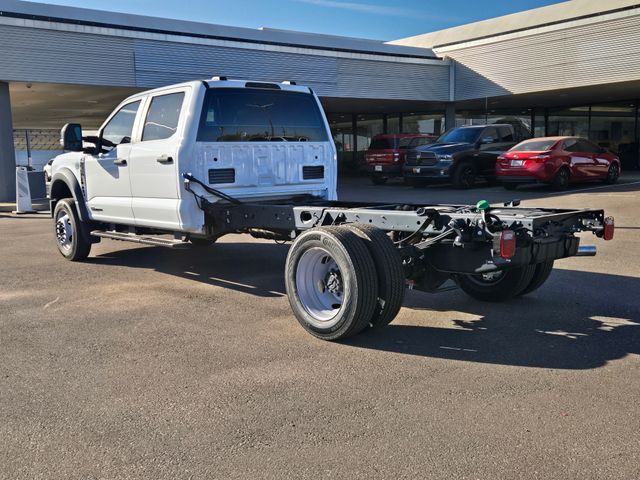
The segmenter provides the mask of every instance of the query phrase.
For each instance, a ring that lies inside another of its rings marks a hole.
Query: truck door
[[[500,136],[496,127],[488,127],[484,129],[480,138],[479,155],[479,163],[477,167],[478,173],[485,175],[494,175],[495,171],[495,164],[497,157],[501,152]]]
[[[187,89],[182,88],[165,91],[149,97],[144,108],[140,141],[135,143],[130,154],[130,168],[132,191],[132,207],[137,225],[171,229],[179,229],[178,204],[179,199],[178,188],[179,177],[177,161],[178,148],[180,144],[178,130]]]
[[[113,114],[99,132],[102,152],[96,155],[88,155],[84,157],[84,165],[87,202],[92,216],[95,220],[126,224],[133,224],[133,214],[131,206],[131,189],[128,164],[134,125],[142,102],[138,100],[124,105]]]

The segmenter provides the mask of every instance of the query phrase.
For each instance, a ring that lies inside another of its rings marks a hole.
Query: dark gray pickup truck
[[[451,181],[457,188],[471,188],[479,177],[492,181],[495,177],[495,164],[497,157],[523,139],[517,138],[513,126],[509,124],[495,124],[493,125],[470,126],[454,128],[443,134],[435,143],[414,149],[408,152],[403,170],[403,175],[407,183],[416,186],[423,186],[430,182],[440,180]]]

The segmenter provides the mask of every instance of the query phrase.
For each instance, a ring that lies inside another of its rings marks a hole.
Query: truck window
[[[393,149],[397,148],[397,139],[389,137],[374,137],[370,143],[369,150],[380,150]]]
[[[414,140],[416,141],[411,146],[413,147],[417,147],[427,145],[433,143],[433,139],[426,137],[420,137]]]
[[[489,127],[484,130],[482,134],[481,139],[484,143],[490,144],[491,143],[495,143],[499,141],[499,138],[496,127]]]
[[[513,142],[515,141],[514,137],[513,132],[509,127],[505,126],[501,126],[499,127],[498,128],[499,134],[501,138],[500,142]]]
[[[180,114],[184,97],[184,92],[153,96],[145,121],[142,136],[142,141],[166,139],[176,133]]]
[[[259,89],[241,88],[213,88],[206,92],[200,119],[197,141],[210,142],[282,141],[327,141],[327,134],[324,122],[314,96],[310,94],[287,91],[267,91]]]
[[[124,106],[112,117],[102,130],[101,139],[102,137],[102,146],[109,149],[123,143],[130,143],[135,118],[141,102],[135,101]]]

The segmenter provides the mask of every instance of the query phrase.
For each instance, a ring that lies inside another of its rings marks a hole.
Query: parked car
[[[402,166],[405,162],[406,152],[411,149],[421,146],[431,144],[436,140],[437,136],[424,134],[385,134],[374,136],[368,149],[365,155],[365,168],[374,184],[385,184],[390,177],[402,176]]]
[[[444,180],[451,181],[457,188],[471,188],[479,177],[492,181],[495,177],[495,163],[499,154],[514,146],[517,141],[513,125],[509,124],[486,125],[460,127],[449,130],[445,133],[433,144],[417,148],[407,153],[407,157],[403,170],[403,175],[407,183],[416,186],[423,186],[431,181]]]
[[[616,183],[622,168],[619,158],[608,150],[580,137],[544,137],[523,141],[499,157],[496,166],[496,176],[506,189],[514,189],[520,184],[540,182],[550,184],[557,189],[566,189],[570,183],[596,181],[604,181],[608,183]]]

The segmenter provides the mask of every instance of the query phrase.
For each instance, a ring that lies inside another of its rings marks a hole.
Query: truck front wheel
[[[79,261],[83,260],[89,255],[92,243],[90,241],[88,232],[79,217],[73,199],[68,198],[57,201],[54,211],[54,228],[58,250],[67,260],[74,261]]]
[[[378,284],[374,262],[364,242],[354,232],[342,227],[321,227],[308,230],[300,235],[293,244],[288,254],[285,267],[285,284],[290,305],[299,323],[312,335],[325,340],[340,340],[357,334],[367,327],[375,311],[378,297]]]
[[[476,176],[477,174],[475,166],[469,161],[461,161],[455,169],[453,173],[452,180],[453,184],[456,188],[460,188],[465,189],[473,187],[476,181]]]
[[[535,270],[535,265],[528,265],[521,267],[515,267],[503,270],[481,274],[459,274],[455,276],[455,280],[462,290],[469,295],[477,300],[489,302],[496,302],[505,301],[518,295],[526,289],[531,283]]]

